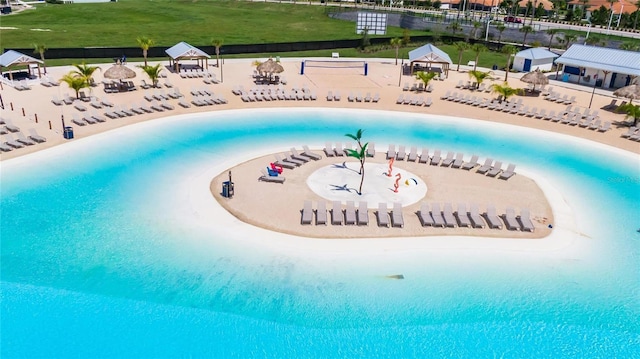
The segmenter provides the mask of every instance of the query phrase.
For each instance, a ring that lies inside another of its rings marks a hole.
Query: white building
[[[540,48],[533,48],[524,50],[516,53],[513,63],[513,70],[521,72],[527,72],[534,71],[538,69],[541,71],[549,71],[551,70],[555,59],[560,56],[544,48],[538,47]]]

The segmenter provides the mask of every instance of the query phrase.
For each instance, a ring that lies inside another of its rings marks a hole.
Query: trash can
[[[69,126],[67,126],[64,128],[63,137],[66,139],[73,139],[74,137],[73,127]]]
[[[226,198],[232,198],[234,193],[234,186],[233,182],[228,181],[224,181],[222,187],[222,196]]]
[[[498,70],[498,65],[495,64],[492,66],[492,70]]]

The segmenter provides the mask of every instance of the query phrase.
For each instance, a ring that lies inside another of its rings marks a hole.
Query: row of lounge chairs
[[[105,93],[115,93],[132,91],[137,90],[137,89],[133,82],[131,81],[125,81],[121,80],[120,82],[114,82],[104,83],[103,85],[103,89]]]
[[[28,146],[32,146],[37,144],[46,142],[46,138],[39,135],[35,129],[29,129],[30,136],[25,136],[23,132],[7,133],[2,133],[2,139],[0,142],[0,151],[5,152],[9,152],[15,149],[19,149]],[[14,138],[13,136],[17,136]]]
[[[217,94],[212,94],[210,95],[194,96],[190,103],[198,107],[206,106],[217,105],[227,104],[228,102],[224,96]],[[190,107],[190,104],[183,100],[180,100],[178,104],[183,107],[186,108]]]
[[[544,95],[546,100],[553,102],[560,103],[568,105],[575,103],[576,99],[576,96],[574,95],[569,98],[569,97],[568,93],[563,95],[557,92],[552,91],[547,94],[542,94]]]
[[[622,134],[621,137],[626,138],[632,141],[640,142],[640,130],[635,126],[631,126],[628,130],[628,131]]]
[[[466,84],[463,80],[459,80],[458,84],[455,87],[459,89],[464,89],[479,92],[484,92],[488,93],[491,92],[491,87],[488,86],[484,83],[480,83],[479,86],[477,82],[466,81]]]
[[[618,106],[617,101],[617,99],[612,99],[610,103],[602,107],[601,109],[606,111],[615,112],[619,112],[618,109],[622,106],[626,105],[627,103],[627,101],[622,101]]]
[[[364,98],[360,92],[355,93],[351,92],[347,98],[349,102],[372,102],[376,103],[380,101],[380,97],[379,93],[376,93],[373,97],[370,92],[367,92]],[[326,100],[330,101],[328,95]]]
[[[369,214],[368,203],[365,201],[360,201],[356,209],[354,201],[346,201],[344,210],[341,201],[332,201],[331,216],[331,225],[356,225],[365,226],[369,224]],[[393,204],[392,212],[388,212],[386,203],[379,203],[376,213],[378,226],[383,227],[388,227],[390,226],[400,228],[404,227],[404,221],[401,204],[397,202]],[[313,210],[311,201],[305,200],[301,212],[301,224],[305,225],[313,223],[314,213],[316,218],[315,225],[324,225],[328,224],[327,210],[325,201],[318,201],[316,210]]]
[[[160,88],[164,87],[168,88],[172,88],[174,87],[172,83],[168,80],[165,80],[163,84],[160,80],[154,85],[155,84],[151,84],[147,83],[144,79],[141,82],[140,87],[143,89]]]
[[[302,152],[300,152],[294,147],[291,148],[289,152],[283,154],[284,158],[277,154],[275,156],[275,160],[272,165],[278,166],[284,169],[294,169],[308,162],[322,159],[322,156],[310,150],[308,146],[304,144]],[[280,183],[284,183],[285,177],[279,174],[275,176],[271,175],[263,169],[261,171],[261,177],[259,177],[259,181]]]
[[[28,83],[27,80],[22,80],[18,81],[14,81],[13,83],[13,87],[17,90],[20,91],[31,90],[31,88]]]
[[[241,92],[240,95],[243,102],[269,101],[282,100],[296,100],[300,101],[305,100],[317,100],[317,94],[313,91],[309,90],[293,89],[289,91],[281,90],[279,87],[274,90],[271,88],[267,88],[256,91],[249,92],[245,91]]]
[[[153,93],[149,90],[145,91],[143,98],[148,102],[165,100],[174,99],[178,99],[185,96],[180,92],[179,88],[173,88],[173,90],[166,92],[162,89],[158,90],[154,90]],[[202,94],[202,95],[206,94],[210,95],[213,94],[209,92],[203,93],[197,93],[192,90],[191,94],[195,95],[193,96]]]
[[[505,227],[509,230],[519,230],[531,232],[535,232],[535,227],[530,217],[530,213],[528,209],[522,209],[520,215],[516,216],[512,207],[507,207],[505,213],[499,216],[496,213],[495,205],[488,205],[485,212],[481,214],[476,204],[471,204],[468,212],[466,204],[459,203],[454,213],[451,203],[444,203],[442,210],[439,203],[432,203],[431,209],[427,203],[422,203],[419,211],[416,213],[423,227],[447,227],[451,228],[460,227],[480,228],[501,229]]]
[[[421,106],[430,107],[432,104],[432,98],[430,97],[419,96],[417,95],[411,96],[400,94],[396,101],[396,104],[400,104],[416,106]]]
[[[51,77],[47,76],[45,76],[40,79],[40,81],[41,85],[45,87],[52,87],[59,86],[59,82],[58,81],[54,81]]]
[[[344,145],[340,142],[335,143],[334,147],[330,142],[326,142],[323,151],[327,157],[339,157],[348,155],[348,150],[353,149],[352,144],[348,142]],[[367,157],[375,157],[375,142],[368,142],[366,153]]]
[[[410,87],[409,82],[405,83],[402,90],[405,91],[412,91],[421,92],[423,91],[428,92],[432,92],[434,88],[432,83],[430,84],[425,87],[425,86],[424,82],[417,83],[413,83]]]

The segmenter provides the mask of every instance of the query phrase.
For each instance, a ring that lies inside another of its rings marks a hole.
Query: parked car
[[[522,23],[522,20],[520,18],[513,16],[508,16],[504,17],[504,22],[518,23]]]

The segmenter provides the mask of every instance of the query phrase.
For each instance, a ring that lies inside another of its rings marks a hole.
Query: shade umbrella
[[[274,61],[272,60],[274,59],[269,58],[268,60],[264,62],[257,66],[257,70],[261,73],[269,74],[270,75],[276,73],[281,73],[285,70],[284,69],[282,65]]]
[[[106,78],[118,80],[134,78],[136,75],[135,71],[132,70],[125,66],[121,64],[114,64],[112,67],[105,71],[103,76]]]
[[[627,98],[631,100],[631,102],[635,99],[640,99],[640,85],[638,84],[633,84],[620,88],[613,92],[613,95],[619,97],[623,97]]]
[[[536,85],[545,85],[549,83],[549,81],[545,74],[543,73],[538,69],[535,69],[537,70],[528,73],[523,76],[520,80],[526,83],[534,84],[533,91],[535,91]]]

